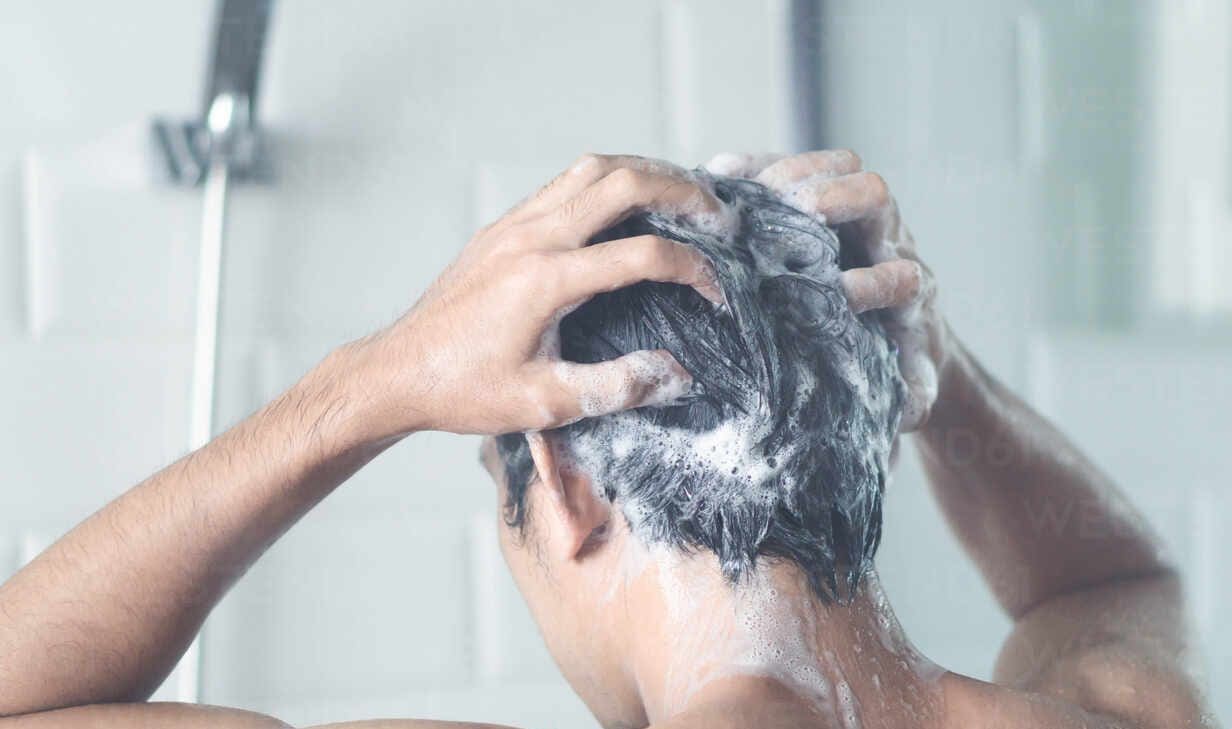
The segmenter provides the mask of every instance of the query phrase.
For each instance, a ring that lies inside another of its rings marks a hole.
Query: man
[[[0,588],[0,716],[0,727],[80,726],[239,727],[284,726],[274,719],[228,709],[139,703],[162,681],[220,596],[272,542],[341,482],[394,442],[426,429],[489,434],[527,433],[534,478],[511,483],[490,440],[484,457],[500,483],[501,501],[525,506],[525,520],[502,528],[502,549],[561,669],[604,725],[614,727],[1213,727],[1188,668],[1178,579],[1145,528],[1109,484],[1060,435],[980,369],[936,312],[935,288],[883,182],[848,152],[818,152],[780,160],[725,157],[719,172],[755,177],[796,207],[838,226],[846,259],[864,264],[834,275],[854,311],[885,309],[880,324],[864,315],[865,341],[875,348],[880,326],[897,342],[904,391],[893,398],[914,434],[941,506],[1017,626],[1001,652],[992,684],[945,672],[918,656],[902,634],[870,570],[851,569],[865,554],[840,550],[817,574],[854,574],[847,584],[812,581],[793,559],[750,559],[734,567],[703,548],[682,549],[639,536],[640,524],[594,476],[597,468],[570,448],[569,428],[637,407],[639,413],[680,409],[714,394],[667,349],[633,350],[608,361],[563,361],[560,318],[600,294],[648,280],[688,286],[708,301],[705,322],[740,315],[741,303],[726,300],[730,273],[692,244],[640,232],[587,246],[631,216],[684,221],[695,230],[722,219],[726,204],[716,187],[667,164],[637,158],[588,156],[477,236],[407,315],[384,331],[340,348],[279,398],[205,447],[143,482],[71,531]],[[1041,533],[1023,514],[1069,506],[1088,515]],[[388,721],[366,727],[431,727],[434,722]]]

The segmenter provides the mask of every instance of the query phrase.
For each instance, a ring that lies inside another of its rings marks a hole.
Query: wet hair
[[[755,568],[758,559],[788,560],[800,567],[816,594],[826,601],[845,601],[871,567],[881,536],[883,496],[903,395],[893,349],[874,314],[854,315],[842,294],[838,239],[822,222],[783,203],[774,193],[756,182],[695,172],[697,181],[723,202],[724,227],[658,214],[639,215],[598,236],[594,242],[650,233],[683,242],[701,250],[713,264],[729,306],[719,309],[686,286],[645,283],[595,297],[563,319],[560,328],[563,358],[590,364],[642,349],[668,349],[694,377],[693,391],[679,403],[584,419],[552,432],[600,493],[621,509],[637,539],[686,551],[713,551],[725,575],[735,583]],[[506,522],[520,529],[528,519],[526,493],[535,469],[523,434],[498,437],[507,482]]]

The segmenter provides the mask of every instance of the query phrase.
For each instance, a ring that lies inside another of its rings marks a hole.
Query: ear
[[[548,507],[545,515],[552,523],[544,525],[545,540],[552,555],[560,560],[572,560],[580,556],[593,533],[608,522],[611,516],[611,503],[598,494],[587,474],[582,473],[563,457],[557,439],[550,434],[527,432],[526,436],[539,481],[544,488],[543,500]]]

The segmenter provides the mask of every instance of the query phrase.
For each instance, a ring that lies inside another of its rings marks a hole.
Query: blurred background
[[[585,151],[643,153],[695,166],[717,152],[849,146],[886,177],[942,287],[943,306],[959,334],[996,373],[1074,436],[1148,515],[1183,566],[1218,715],[1232,721],[1232,567],[1232,447],[1232,285],[1232,72],[1230,0],[968,0],[623,0],[619,3],[286,0],[271,8],[255,107],[263,153],[250,181],[231,175],[222,239],[216,373],[211,376],[213,431],[230,425],[284,388],[333,347],[393,320],[455,255],[471,233]],[[211,231],[209,196],[173,158],[193,160],[192,133],[150,144],[153,120],[202,120],[219,25],[213,0],[7,3],[0,13],[0,447],[0,576],[6,575],[87,514],[187,449],[203,416],[191,393],[201,374],[197,315],[203,229]],[[549,660],[496,551],[494,491],[476,462],[476,440],[428,433],[397,446],[343,487],[270,551],[209,618],[197,654],[159,694],[267,711],[292,723],[388,716],[483,720],[535,726],[594,726]],[[896,611],[919,649],[942,665],[986,679],[1009,627],[933,506],[909,448],[889,496],[880,568]]]

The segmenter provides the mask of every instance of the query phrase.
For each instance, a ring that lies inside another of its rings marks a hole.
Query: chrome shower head
[[[218,0],[215,11],[208,73],[200,119],[190,121],[154,120],[153,133],[168,175],[173,182],[195,186],[203,182],[210,165],[225,164],[231,177],[238,180],[268,177],[256,121],[256,108],[263,55],[274,0]]]

